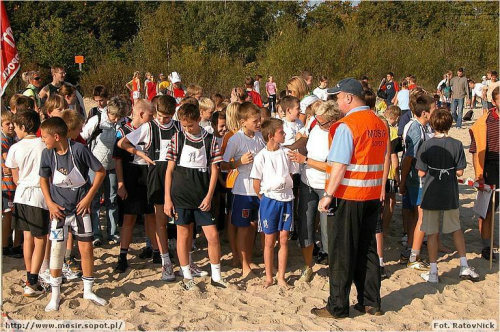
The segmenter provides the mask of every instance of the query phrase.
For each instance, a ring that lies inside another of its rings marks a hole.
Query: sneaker
[[[144,247],[141,253],[139,254],[139,258],[144,259],[149,259],[153,258],[153,251],[151,247]]]
[[[40,279],[44,282],[48,284],[50,284],[50,277],[51,277],[50,273],[50,269],[46,269],[44,272],[40,273],[39,274],[39,279]]]
[[[191,273],[193,277],[201,277],[208,276],[208,272],[205,271],[199,268],[196,263],[191,263],[190,266]],[[181,270],[182,272],[182,269]]]
[[[113,236],[112,238],[108,239],[108,244],[115,245],[120,243],[120,238],[117,236]]]
[[[198,250],[198,249],[194,241],[193,240],[192,246],[192,250],[190,251],[194,251]]]
[[[200,290],[199,288],[193,279],[185,279],[181,281],[180,280],[179,284],[184,290],[189,291],[193,291]]]
[[[387,279],[391,276],[386,272],[385,267],[380,267],[380,272],[382,281],[383,280]]]
[[[218,281],[213,281],[215,280],[211,279],[211,285],[218,288],[227,288],[229,287],[229,283],[224,279],[222,278]]]
[[[75,272],[82,272],[81,268],[81,264],[73,258],[71,258],[65,262],[67,263],[67,264],[70,269]]]
[[[482,258],[489,261],[490,259],[490,247],[487,247],[482,249],[481,254]],[[497,262],[498,258],[498,254],[497,253],[493,253],[493,257],[492,260],[493,262]]]
[[[35,285],[30,285],[29,282],[26,282],[26,284],[24,287],[24,291],[23,296],[28,297],[37,297],[45,293],[45,289],[42,287],[40,283],[36,283]]]
[[[401,243],[405,248],[407,245],[408,237],[407,233],[403,233],[403,236],[401,238]]]
[[[480,281],[479,280],[479,274],[474,271],[474,268],[461,266],[460,268],[460,272],[459,277],[463,280],[470,280],[474,282]]]
[[[123,259],[119,257],[118,259],[118,263],[116,267],[115,268],[115,272],[122,273],[124,273],[128,267],[128,263],[126,259]]]
[[[320,264],[328,264],[328,254],[326,252],[320,251],[316,257],[317,263]]]
[[[407,266],[408,268],[413,269],[420,271],[429,271],[430,269],[430,265],[427,263],[421,260],[420,259],[418,256],[415,262],[409,262],[408,260]]]
[[[436,273],[430,273],[430,271],[427,272],[423,273],[422,272],[421,276],[426,282],[433,283],[438,283],[439,281],[438,274]]]
[[[313,272],[311,268],[307,266],[304,266],[301,276],[299,280],[300,281],[309,283],[312,280]]]
[[[166,263],[168,264],[163,265],[162,270],[162,275],[161,280],[169,282],[175,281],[176,278],[174,273],[173,271],[173,267],[171,263]]]
[[[314,243],[313,252],[313,256],[317,256],[319,253],[321,249],[319,245],[316,243]]]
[[[10,257],[14,258],[19,259],[23,258],[23,249],[21,245],[20,246],[14,247],[13,246],[10,250],[9,257]]]
[[[97,238],[93,240],[93,247],[99,247],[103,244],[102,243],[101,239]]]
[[[160,252],[153,252],[152,259],[153,257],[153,264],[162,264],[162,261]]]
[[[67,281],[69,281],[80,278],[82,275],[82,273],[80,272],[73,271],[69,268],[68,264],[64,263],[63,262],[62,273],[62,277]]]
[[[407,264],[408,261],[411,254],[411,249],[405,249],[400,255],[400,264]]]

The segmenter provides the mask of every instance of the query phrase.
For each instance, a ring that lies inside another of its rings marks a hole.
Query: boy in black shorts
[[[90,206],[93,199],[105,177],[105,171],[102,165],[84,145],[71,141],[67,137],[68,128],[64,120],[58,117],[53,117],[46,120],[41,126],[41,135],[46,147],[42,153],[39,172],[41,189],[50,213],[51,222],[49,234],[49,238],[52,242],[50,261],[52,297],[44,311],[55,311],[59,309],[62,267],[68,233],[70,229],[78,243],[82,263],[84,290],[83,298],[91,300],[100,305],[108,303],[91,291],[94,282],[93,271],[94,267],[93,244],[93,231],[90,213]],[[90,184],[87,179],[90,168],[95,172],[94,182]]]
[[[16,113],[13,120],[17,137],[21,140],[10,147],[6,160],[6,166],[11,169],[17,188],[14,198],[15,209],[14,216],[14,228],[24,232],[24,258],[27,274],[27,280],[24,289],[24,296],[33,297],[40,295],[45,291],[38,281],[38,276],[44,256],[48,230],[49,214],[45,200],[39,184],[40,180],[38,173],[42,152],[45,147],[44,143],[35,135],[40,126],[40,117],[38,113],[32,110]]]
[[[184,278],[180,285],[186,290],[192,290],[197,289],[191,268],[192,262],[189,251],[192,246],[194,223],[202,227],[208,242],[208,254],[210,259],[212,276],[211,282],[213,286],[227,288],[227,283],[221,278],[220,269],[220,258],[221,254],[219,238],[215,223],[210,212],[211,204],[219,172],[218,164],[222,159],[216,138],[200,127],[200,111],[196,105],[186,103],[180,107],[177,114],[183,130],[178,132],[173,136],[167,151],[168,166],[165,181],[165,213],[170,217],[174,217],[177,228],[177,252],[182,274]]]

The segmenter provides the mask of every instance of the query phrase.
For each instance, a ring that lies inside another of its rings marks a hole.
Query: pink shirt
[[[267,82],[266,85],[266,89],[269,95],[275,95],[276,93],[276,84],[275,82],[271,83],[272,82]]]

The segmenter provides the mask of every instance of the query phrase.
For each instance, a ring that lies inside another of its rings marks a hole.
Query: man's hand
[[[324,213],[328,211],[333,198],[330,196],[324,196],[319,202],[318,207],[318,211]]]

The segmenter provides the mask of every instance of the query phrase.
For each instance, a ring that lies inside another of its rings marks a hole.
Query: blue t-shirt
[[[412,162],[411,168],[408,175],[406,179],[406,187],[420,187],[420,179],[418,176],[418,172],[415,166],[418,150],[423,142],[425,141],[425,136],[423,130],[423,128],[418,121],[413,121],[408,129],[405,139],[405,150],[404,157],[408,156],[414,158]]]
[[[409,104],[410,98],[409,90],[408,89],[404,89],[399,91],[397,96],[398,104],[397,106],[399,106],[401,110],[409,110],[410,108]]]

